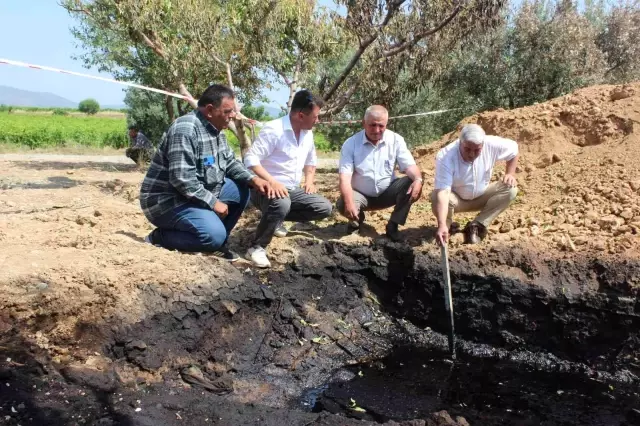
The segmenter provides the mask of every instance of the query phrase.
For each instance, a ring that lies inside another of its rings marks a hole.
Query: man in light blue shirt
[[[340,191],[341,195],[337,203],[338,210],[351,221],[349,225],[350,232],[358,229],[365,219],[364,210],[377,210],[396,206],[386,227],[386,235],[395,242],[400,239],[398,226],[405,224],[411,205],[421,197],[423,180],[421,173],[401,136],[387,129],[388,111],[380,105],[373,105],[366,110],[363,122],[364,129],[351,137],[344,143],[341,152],[339,172]],[[396,163],[405,176],[399,179],[395,174]]]

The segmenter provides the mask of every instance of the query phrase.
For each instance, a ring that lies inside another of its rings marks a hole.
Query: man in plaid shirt
[[[140,196],[140,204],[147,219],[157,227],[144,239],[149,243],[169,249],[190,252],[210,252],[229,261],[239,260],[239,256],[228,249],[226,245],[227,239],[249,201],[249,185],[267,196],[271,191],[268,183],[247,170],[241,161],[236,160],[222,130],[228,127],[230,121],[235,115],[235,102],[233,90],[218,84],[209,86],[198,101],[198,109],[174,121],[162,139],[142,184]]]

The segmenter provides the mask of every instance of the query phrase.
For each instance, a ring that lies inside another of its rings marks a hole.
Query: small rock
[[[237,312],[239,308],[237,306],[233,301],[227,300],[221,300],[221,302],[220,302],[227,310],[231,315],[233,315]]]
[[[94,211],[94,216],[97,217],[99,217],[103,215],[101,211],[97,210]]]
[[[622,224],[623,220],[613,215],[606,215],[608,216],[601,217],[598,222],[599,226],[600,224],[601,229],[608,230],[612,230],[612,229],[617,227]]]
[[[48,284],[44,282],[41,282],[35,285],[36,289],[40,291],[44,291],[44,290],[48,289],[49,285]]]
[[[637,191],[639,188],[640,190],[640,180],[635,180],[637,181],[633,181],[629,182],[629,186],[630,186],[632,190]]]
[[[8,201],[7,200],[6,205],[10,207],[15,207],[16,205],[16,203],[12,201]]]
[[[502,233],[506,233],[511,231],[515,228],[512,222],[508,221],[506,222],[504,222],[500,228],[499,232]]]
[[[634,214],[632,210],[630,209],[625,209],[618,215],[622,218],[628,221],[629,220],[633,218]]]
[[[147,349],[147,347],[146,343],[141,340],[133,340],[126,345],[127,349],[135,349],[142,350],[142,351]]]

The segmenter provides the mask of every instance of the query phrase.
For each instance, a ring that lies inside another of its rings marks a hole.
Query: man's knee
[[[198,236],[200,241],[204,248],[203,251],[213,251],[217,250],[224,245],[227,238],[226,230],[221,223],[220,226],[210,227],[205,230],[201,231]]]
[[[287,216],[290,211],[291,207],[291,201],[289,197],[283,198],[274,198],[269,201],[268,209],[271,214],[280,218],[283,219]]]
[[[326,218],[327,217],[331,216],[333,208],[332,204],[331,203],[328,199],[323,199],[322,202],[318,203],[317,211],[318,215]]]

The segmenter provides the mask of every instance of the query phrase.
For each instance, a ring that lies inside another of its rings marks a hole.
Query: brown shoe
[[[487,230],[485,226],[480,223],[475,221],[472,221],[468,223],[463,232],[464,234],[464,244],[476,244],[482,241],[487,234]]]

